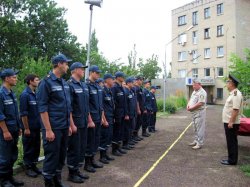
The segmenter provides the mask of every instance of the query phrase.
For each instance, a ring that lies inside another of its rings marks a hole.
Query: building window
[[[210,37],[210,28],[206,28],[205,30],[204,28],[204,37],[205,39],[209,39]]]
[[[204,11],[204,18],[206,19],[210,18],[210,8],[205,8]]]
[[[218,27],[217,25],[217,37],[222,36],[223,36],[224,32],[223,31],[223,25],[219,25]]]
[[[205,77],[209,77],[210,75],[210,68],[205,68],[204,71],[204,75]]]
[[[178,70],[179,79],[180,78],[185,78],[186,76],[186,70],[184,69],[180,69],[182,70]]]
[[[224,55],[224,50],[223,46],[218,46],[217,49],[217,57],[223,57]]]
[[[178,61],[185,61],[187,58],[187,52],[185,51],[181,51],[183,52],[178,52]]]
[[[217,99],[223,99],[223,88],[217,88]]]
[[[210,48],[205,48],[204,51],[204,58],[210,58],[211,56],[211,52]]]
[[[180,34],[178,37],[178,44],[184,45],[187,41],[187,34]]]
[[[197,44],[198,42],[198,32],[197,31],[193,31],[192,34],[192,40],[193,44]]]
[[[198,63],[198,50],[193,50],[192,53],[192,59],[193,63]]]
[[[186,16],[184,15],[179,17],[178,18],[178,26],[185,25],[186,23]]]
[[[192,71],[192,77],[197,78],[198,76],[198,68],[193,68]]]
[[[192,17],[192,24],[194,25],[198,25],[198,12],[196,11],[197,12],[193,12]]]
[[[219,4],[217,6],[217,15],[219,15],[223,14],[224,10],[224,8],[223,3]]]
[[[222,67],[218,67],[217,69],[217,73],[218,77],[223,77],[224,76],[224,72]]]

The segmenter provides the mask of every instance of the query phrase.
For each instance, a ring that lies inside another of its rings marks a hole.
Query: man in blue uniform
[[[15,86],[17,82],[17,72],[11,69],[4,69],[0,74],[0,76],[3,82],[2,86],[0,88],[0,183],[1,187],[8,187],[23,186],[24,184],[23,182],[16,180],[13,176],[13,166],[18,156],[18,150],[17,145],[18,141],[18,137],[20,133],[20,121],[18,111],[17,100],[15,95],[13,91],[11,90],[13,86]]]
[[[142,117],[144,109],[144,105],[145,99],[141,86],[142,88],[143,77],[139,75],[135,77],[135,81],[133,89],[134,93],[135,92],[137,99],[137,115],[135,121],[136,121],[135,125],[135,129],[133,135],[133,139],[136,141],[140,141],[144,139],[138,135],[138,133],[142,125]]]
[[[25,172],[27,176],[33,177],[37,177],[42,172],[37,168],[36,164],[37,164],[40,153],[41,140],[40,135],[41,126],[40,121],[40,115],[38,111],[36,99],[36,89],[39,83],[39,77],[33,74],[28,74],[30,75],[27,75],[24,81],[27,85],[27,86],[24,90],[20,96],[20,117],[21,115],[23,134],[22,133],[23,151],[23,160],[25,168]]]
[[[85,83],[81,81],[84,76],[84,70],[88,67],[79,62],[75,62],[70,66],[71,76],[68,82],[70,89],[71,97],[72,115],[74,123],[77,128],[76,133],[73,133],[69,138],[67,154],[67,162],[69,173],[68,180],[75,183],[83,183],[85,178],[86,179],[90,178],[86,174],[82,174],[79,169],[83,165],[85,154],[86,147],[87,143],[87,128],[89,112],[89,92],[88,88]]]
[[[128,77],[126,80],[125,97],[126,95],[126,106],[125,117],[126,119],[124,123],[125,128],[124,135],[123,146],[122,148],[126,150],[129,150],[135,147],[129,144],[131,142],[132,138],[132,130],[134,129],[136,112],[137,106],[135,95],[133,91],[132,91],[134,79],[133,77]]]
[[[150,123],[150,114],[152,113],[151,96],[149,89],[150,87],[151,81],[147,80],[146,80],[142,83],[144,83],[143,93],[145,98],[144,107],[143,115],[142,132],[142,136],[145,137],[149,137],[150,135],[151,134],[147,133],[147,129]]]
[[[103,97],[103,104],[104,114],[105,118],[104,121],[107,121],[108,125],[106,126],[102,125],[101,128],[101,132],[100,151],[100,162],[107,164],[114,159],[113,157],[109,156],[108,152],[107,152],[110,145],[111,145],[113,133],[114,117],[114,109],[115,109],[113,96],[111,90],[112,85],[113,87],[114,82],[114,78],[111,74],[107,73],[108,74],[105,74],[103,80],[104,78]]]
[[[89,172],[95,172],[95,168],[102,168],[103,166],[102,164],[97,161],[96,161],[94,157],[98,150],[100,143],[101,125],[102,121],[103,109],[102,97],[103,97],[102,89],[96,82],[96,80],[101,77],[100,76],[101,71],[98,66],[94,65],[92,65],[89,69],[90,74],[86,84],[87,84],[89,91],[89,106],[91,119],[91,123],[94,123],[94,128],[88,128],[88,132],[87,147],[85,159],[85,170]]]
[[[122,72],[116,72],[115,75],[116,80],[113,87],[112,86],[111,90],[113,94],[115,105],[115,120],[113,132],[112,149],[112,154],[116,156],[121,156],[121,154],[126,154],[126,151],[121,149],[120,146],[120,145],[122,142],[124,130],[124,126],[125,112],[126,105],[124,89],[122,86],[123,81],[124,83],[125,74]]]
[[[40,83],[38,87],[37,98],[38,109],[42,122],[42,126],[43,144],[45,159],[43,165],[43,174],[46,187],[57,186],[63,186],[61,179],[61,173],[65,160],[67,145],[68,137],[69,133],[75,132],[76,128],[74,124],[72,119],[71,108],[70,91],[69,86],[65,80],[61,77],[67,72],[68,68],[68,62],[72,61],[69,60],[64,54],[59,54],[52,58],[53,69]]]
[[[157,130],[155,128],[156,120],[156,114],[158,110],[157,108],[157,104],[155,94],[157,88],[155,87],[157,86],[151,86],[150,95],[151,93],[151,98],[152,112],[150,118],[150,126],[148,127],[148,131],[153,133]]]

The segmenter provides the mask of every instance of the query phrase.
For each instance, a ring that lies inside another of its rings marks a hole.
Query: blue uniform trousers
[[[150,115],[149,110],[147,113],[143,113],[142,120],[142,130],[145,131],[148,127],[149,125],[150,127]]]
[[[85,154],[87,142],[87,128],[85,127],[83,128],[78,128],[76,133],[72,134],[69,138],[68,142],[67,157],[67,163],[69,170],[76,171],[83,165]]]
[[[116,144],[121,143],[122,139],[123,141],[124,131],[124,119],[123,119],[124,117],[120,118],[116,118],[115,121],[113,129],[113,138],[112,142]]]
[[[25,166],[30,167],[34,166],[38,161],[39,156],[40,154],[41,140],[40,129],[30,129],[30,134],[29,136],[25,136],[24,133],[24,129],[23,132],[22,136],[23,150],[23,161]]]
[[[45,179],[52,179],[55,175],[60,175],[65,162],[66,153],[67,153],[68,133],[68,128],[66,129],[57,129],[59,130],[52,129],[55,135],[55,137],[54,141],[50,142],[46,140],[46,131],[44,130],[42,131],[43,139],[43,144],[45,159],[43,165],[43,175]]]
[[[0,178],[7,178],[13,176],[13,166],[18,156],[18,146],[17,148],[18,141],[19,131],[10,131],[11,134],[13,139],[9,141],[4,140],[4,139],[1,129],[0,132]]]

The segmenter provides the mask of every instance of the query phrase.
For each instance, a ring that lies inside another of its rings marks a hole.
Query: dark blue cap
[[[136,77],[135,75],[135,80],[143,80],[144,79],[142,75],[137,75]]]
[[[151,83],[151,81],[147,79],[143,81],[144,84]]]
[[[157,87],[155,86],[151,86],[151,89],[155,89],[156,91]]]
[[[74,62],[70,67],[70,69],[71,71],[77,68],[86,68],[89,66],[84,66],[82,63],[78,62]]]
[[[128,77],[125,82],[127,83],[131,83],[135,80],[134,77]]]
[[[115,73],[115,77],[117,78],[118,77],[123,77],[124,79],[125,75],[123,72],[122,72],[119,71]]]
[[[52,58],[52,62],[53,64],[57,64],[61,62],[71,62],[72,60],[67,58],[64,54],[59,54],[57,55]]]
[[[101,73],[102,72],[99,68],[99,67],[95,65],[91,65],[93,66],[90,66],[89,71],[94,72]]]
[[[99,77],[96,81],[97,84],[98,82],[98,84],[105,81],[103,80],[105,79],[100,78]]]
[[[105,80],[110,78],[113,79],[116,77],[112,76],[112,74],[108,73],[104,75],[103,79]]]
[[[2,70],[2,72],[0,72],[0,77],[3,78],[13,76],[18,74],[19,72],[20,71],[15,71],[12,69],[9,68],[7,69]]]

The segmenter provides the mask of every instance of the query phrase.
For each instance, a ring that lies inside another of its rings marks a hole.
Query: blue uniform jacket
[[[136,115],[137,110],[136,109],[137,105],[136,101],[136,97],[134,91],[130,90],[127,88],[125,88],[126,101],[127,105],[126,103],[127,109],[127,114],[129,117],[130,118],[134,118]]]
[[[143,88],[143,93],[145,98],[145,102],[144,105],[146,110],[148,111],[152,111],[152,104],[151,99],[152,101],[151,97],[152,99],[150,92],[150,91],[145,88]]]
[[[1,86],[0,91],[0,121],[2,121],[4,120],[9,131],[18,131],[20,127],[20,120],[18,110],[17,100],[15,95],[13,91],[10,91],[10,92],[3,86]],[[2,134],[2,131],[0,127],[0,131]]]
[[[142,113],[144,113],[142,112],[146,109],[144,109],[145,97],[143,93],[143,92],[142,88],[138,86],[135,86],[132,88],[136,95],[137,99],[137,101],[139,104],[140,109]]]
[[[86,84],[85,83],[80,81],[81,82],[76,81],[72,76],[68,81],[68,83],[70,87],[71,98],[72,114],[75,125],[79,128],[87,127],[88,116],[89,112],[89,90]]]
[[[70,122],[70,112],[72,111],[71,107],[70,92],[69,86],[65,80],[61,78],[57,78],[51,71],[48,76],[42,80],[39,84],[37,92],[37,99],[38,109],[39,113],[48,112],[50,124],[52,129],[64,129],[69,128]],[[44,129],[44,124],[43,127]]]
[[[37,103],[36,98],[36,94],[27,86],[24,90],[20,96],[20,117],[27,116],[28,119],[29,129],[34,130],[40,129],[41,128],[40,119],[40,115],[38,111]],[[23,130],[24,128],[23,123],[21,123]]]
[[[111,89],[108,88],[104,86],[103,93],[103,104],[105,116],[108,122],[109,123],[113,124],[114,122],[114,115],[115,107],[114,100]]]
[[[152,108],[152,112],[157,112],[158,111],[157,106],[157,104],[155,94],[154,94],[151,92],[150,91],[151,96]]]
[[[86,84],[87,84],[89,91],[89,107],[91,116],[93,121],[97,121],[100,122],[101,120],[103,108],[103,92],[101,87],[96,83],[89,80],[88,79]]]
[[[111,90],[113,94],[115,105],[115,118],[124,118],[126,113],[126,105],[125,96],[125,92],[122,86],[115,82],[113,88],[112,86]]]

